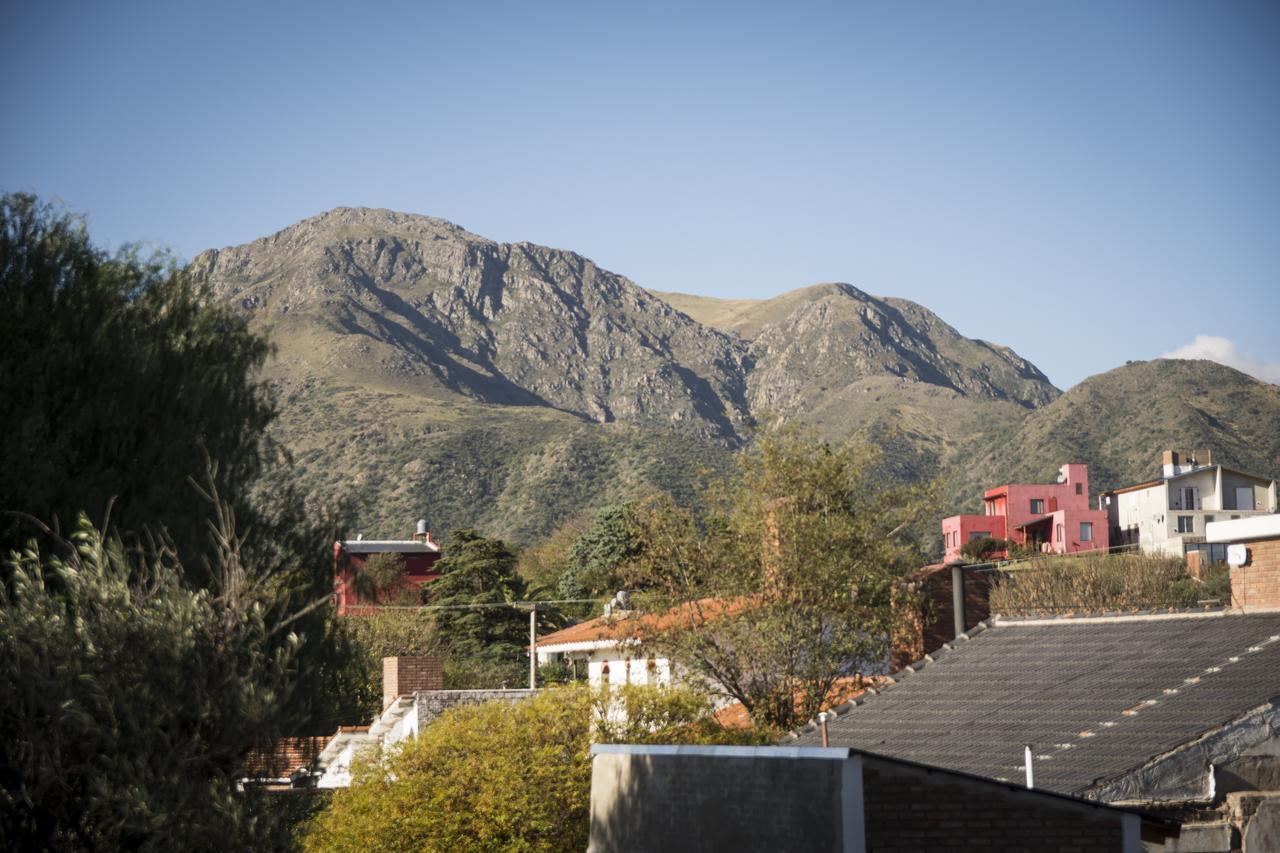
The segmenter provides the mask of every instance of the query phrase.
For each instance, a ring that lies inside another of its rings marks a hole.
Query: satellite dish
[[[1247,564],[1249,556],[1247,546],[1240,544],[1228,545],[1227,552],[1227,561],[1230,566],[1238,567]]]

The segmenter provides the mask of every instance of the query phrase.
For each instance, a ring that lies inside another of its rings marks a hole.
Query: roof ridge
[[[943,644],[939,649],[888,675],[888,682],[875,687],[868,686],[860,695],[824,712],[838,718],[868,701],[872,697],[891,689],[911,675],[938,661],[939,658],[956,651],[955,642],[960,640],[967,641],[991,627],[991,620],[983,620],[964,633],[957,635],[953,640]],[[818,730],[819,724],[815,717],[799,727],[788,732],[785,738],[798,739],[802,734]]]
[[[1152,621],[1183,618],[1203,618],[1224,616],[1241,611],[1226,605],[1185,608],[1154,608],[1143,610],[1092,611],[1075,614],[1020,616],[993,615],[989,620],[993,626],[1021,626],[1058,625],[1067,623],[1086,624],[1102,622],[1135,621]]]

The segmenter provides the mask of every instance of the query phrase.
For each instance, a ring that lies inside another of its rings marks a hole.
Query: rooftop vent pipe
[[[953,606],[954,628],[955,638],[965,633],[966,627],[965,608],[964,571],[962,563],[958,562],[951,565],[951,579]]]

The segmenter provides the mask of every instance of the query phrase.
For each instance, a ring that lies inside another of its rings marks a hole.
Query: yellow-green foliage
[[[1217,582],[1219,573],[1210,572],[1208,584],[1190,576],[1183,561],[1176,558],[1139,554],[1091,555],[1064,557],[1039,557],[1002,576],[990,592],[991,612],[1004,615],[1060,615],[1069,613],[1185,607],[1194,605],[1203,600],[1219,598],[1223,591]]]
[[[554,851],[586,849],[591,769],[589,750],[593,739],[611,742],[644,743],[767,743],[768,732],[722,728],[711,719],[708,698],[686,688],[627,687],[604,694],[581,685],[544,690],[533,698],[513,704],[492,702],[452,709],[387,756],[358,767],[352,787],[336,792],[329,806],[308,825],[301,846],[311,853],[420,850],[461,851]],[[621,705],[624,721],[604,713]]]

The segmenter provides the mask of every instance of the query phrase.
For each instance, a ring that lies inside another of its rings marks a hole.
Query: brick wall
[[[436,689],[418,693],[416,697],[419,730],[451,708],[460,705],[474,704],[489,701],[501,701],[514,702],[533,696],[537,691],[526,689],[458,690],[440,690]]]
[[[443,687],[443,659],[435,656],[401,656],[383,658],[383,708],[400,696],[410,695],[423,690],[437,690]]]
[[[919,581],[918,598],[905,618],[905,626],[900,629],[895,640],[892,659],[895,670],[909,665],[938,650],[944,644],[954,639],[954,622],[951,577],[951,568],[945,567],[929,573]],[[989,600],[990,575],[973,569],[964,569],[965,626],[968,631],[990,616]]]
[[[866,849],[883,853],[910,853],[917,850],[947,848],[995,851],[1054,851],[1060,853],[1123,849],[1123,832],[1120,814],[1031,793],[1021,794],[1010,789],[952,775],[869,758],[864,760],[863,779]]]
[[[1280,538],[1250,540],[1243,543],[1250,551],[1248,565],[1231,567],[1231,579],[1233,606],[1252,608],[1280,608]]]

